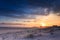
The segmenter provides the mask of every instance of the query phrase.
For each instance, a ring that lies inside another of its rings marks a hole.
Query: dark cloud
[[[40,7],[45,8],[49,8],[50,11],[52,7],[53,12],[54,11],[55,12],[60,12],[60,0],[29,0],[30,5]]]
[[[55,12],[60,12],[60,0],[0,0],[0,16],[12,17],[17,18],[24,18],[28,15],[23,15],[26,14],[34,14],[38,15],[36,14],[41,15],[41,14],[44,15],[42,11],[41,12],[42,9],[39,10],[39,9],[36,8],[47,8],[50,10],[48,11],[53,10]],[[16,16],[16,15],[20,15],[21,16]],[[52,8],[52,9],[51,10],[51,8]],[[31,9],[33,10],[30,10]],[[39,13],[39,11],[40,11],[40,12]]]
[[[51,7],[52,6],[52,2],[55,0],[29,0],[30,5],[38,7]]]
[[[26,17],[22,14],[26,13],[22,10],[27,6],[27,1],[25,0],[0,0],[0,16],[12,17],[14,18],[17,17],[15,18],[21,17],[19,18],[23,17],[21,18]],[[22,16],[16,16],[17,15],[21,15]],[[16,14],[16,15],[15,15],[15,14]]]

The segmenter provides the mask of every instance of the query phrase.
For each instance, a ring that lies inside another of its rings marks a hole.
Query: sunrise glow
[[[10,26],[23,27],[35,27],[33,26],[38,27],[42,26],[43,27],[56,25],[60,26],[60,16],[58,16],[54,14],[50,14],[46,16],[36,15],[32,15],[36,17],[35,19],[20,19],[18,20],[17,18],[17,21],[10,21],[12,22],[5,21],[4,23],[0,23],[0,26],[5,26],[6,25]]]
[[[41,26],[45,26],[47,25],[43,22],[42,21]]]

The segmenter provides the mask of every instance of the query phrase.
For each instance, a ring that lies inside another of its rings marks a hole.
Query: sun
[[[47,25],[43,22],[39,23],[42,25],[40,26],[45,26]]]

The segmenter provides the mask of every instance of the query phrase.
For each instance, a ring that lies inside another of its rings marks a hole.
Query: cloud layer
[[[45,8],[48,8],[48,10],[47,11],[51,11],[52,9],[56,13],[57,12],[57,13],[60,13],[60,0],[0,0],[0,16],[12,17],[12,18],[26,18],[26,16],[29,18],[27,15],[31,14],[30,15],[46,15],[44,14],[44,10]],[[26,15],[26,14],[28,14]]]

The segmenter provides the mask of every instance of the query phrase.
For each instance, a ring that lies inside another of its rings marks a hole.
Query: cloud
[[[47,11],[51,11],[51,10],[55,12],[58,12],[59,13],[60,12],[60,0],[0,0],[0,16],[13,17],[13,18],[27,18],[27,17],[29,18],[27,15],[31,14],[30,15],[45,15],[44,10],[45,10],[45,8],[48,8],[48,10]],[[26,14],[28,14],[26,15]],[[18,15],[18,16],[17,15]],[[27,17],[26,16],[27,16]]]
[[[49,10],[52,10],[55,12],[60,12],[60,0],[29,0],[30,5],[33,6],[45,8],[49,8]],[[51,9],[51,8],[52,8],[53,9]]]

